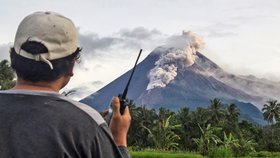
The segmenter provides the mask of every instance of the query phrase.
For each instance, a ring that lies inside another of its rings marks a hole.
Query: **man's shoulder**
[[[70,99],[64,96],[57,94],[41,94],[18,93],[12,92],[0,92],[0,109],[3,113],[0,117],[0,124],[6,127],[4,128],[0,128],[0,132],[2,135],[0,137],[2,142],[14,140],[12,141],[20,140],[23,132],[25,138],[18,143],[14,144],[20,151],[24,148],[25,151],[30,149],[30,153],[38,153],[47,155],[51,153],[56,154],[60,152],[66,152],[74,155],[77,153],[75,152],[92,155],[90,154],[99,155],[111,155],[106,157],[112,157],[120,154],[113,140],[113,138],[105,121],[97,111],[87,105]],[[40,151],[42,144],[46,150]],[[14,138],[10,138],[11,134]],[[47,150],[47,154],[43,152]],[[35,151],[32,149],[39,149]],[[100,149],[100,143],[102,146]]]
[[[99,125],[106,123],[102,116],[94,109],[88,105],[74,100],[68,99],[65,97],[61,98],[61,99],[65,98],[63,99],[76,107],[80,110],[87,114],[89,116]]]
[[[39,92],[20,90],[12,90],[8,91],[0,91],[0,95],[3,104],[13,104],[15,107],[18,103],[18,106],[25,105],[29,107],[29,108],[33,108],[44,111],[46,115],[50,113],[49,115],[55,115],[63,120],[63,118],[68,119],[66,118],[71,118],[72,120],[77,119],[82,119],[82,118],[89,121],[94,121],[98,126],[105,123],[105,121],[102,117],[96,110],[89,106],[83,103],[76,101],[64,96],[57,93]],[[10,101],[11,103],[8,102]]]

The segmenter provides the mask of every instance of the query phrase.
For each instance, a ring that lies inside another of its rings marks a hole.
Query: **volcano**
[[[173,37],[171,42],[166,45],[158,47],[151,52],[142,62],[137,65],[134,76],[131,81],[128,93],[127,98],[134,101],[138,106],[145,105],[149,108],[157,109],[163,107],[176,111],[182,107],[187,107],[194,111],[198,107],[206,107],[210,105],[210,100],[217,98],[221,100],[224,104],[234,103],[241,111],[243,118],[249,118],[249,120],[259,124],[264,124],[262,113],[259,110],[262,106],[270,97],[274,97],[279,94],[280,84],[275,82],[259,79],[253,76],[240,76],[229,73],[225,71],[219,66],[202,54],[198,50],[202,44],[201,39],[192,33],[188,32],[181,36]],[[103,111],[107,108],[112,97],[121,93],[126,85],[131,72],[130,70],[101,89],[80,101],[87,104],[99,111]]]

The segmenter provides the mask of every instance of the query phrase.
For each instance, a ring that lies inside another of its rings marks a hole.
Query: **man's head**
[[[17,31],[14,43],[14,47],[10,50],[11,62],[12,66],[15,70],[19,78],[28,81],[32,82],[47,81],[54,81],[60,77],[64,75],[71,75],[74,73],[72,71],[74,63],[74,60],[78,57],[81,50],[78,46],[78,42],[76,30],[75,26],[71,20],[57,13],[53,12],[36,12],[24,18],[20,24]]]

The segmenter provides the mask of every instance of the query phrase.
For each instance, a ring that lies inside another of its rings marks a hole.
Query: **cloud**
[[[82,33],[78,32],[78,36],[80,43],[80,45],[83,49],[83,55],[87,57],[94,57],[103,55],[98,52],[104,50],[102,51],[110,50],[112,47],[114,45],[121,42],[119,38],[109,37],[99,37],[99,35],[94,33]]]
[[[231,32],[227,32],[212,30],[213,31],[209,32],[208,37],[226,37],[231,36],[235,36],[238,34]]]
[[[166,37],[159,31],[154,29],[150,30],[143,27],[137,27],[133,29],[122,29],[115,33],[109,36],[101,36],[96,33],[92,32],[88,32],[82,33],[78,28],[78,36],[80,43],[80,45],[83,49],[81,56],[81,63],[78,67],[86,69],[87,62],[92,61],[103,61],[113,59],[119,60],[125,56],[131,56],[131,52],[137,53],[140,48],[142,48],[147,51],[150,51],[155,48],[155,46],[162,44]]]
[[[232,21],[240,23],[245,23],[243,22],[250,23],[252,21],[258,20],[271,19],[277,19],[277,16],[271,15],[264,15],[258,14],[260,15],[255,15],[239,16],[235,16],[231,18]]]
[[[144,49],[142,56],[143,56],[145,52],[148,53],[152,51],[155,47],[159,45],[163,45],[167,38],[167,36],[162,34],[161,32],[154,29],[150,30],[143,27],[137,27],[132,29],[122,29],[110,35],[102,36],[97,33],[93,32],[81,32],[78,28],[78,34],[80,45],[83,49],[81,54],[81,58],[80,63],[75,65],[75,74],[71,80],[71,86],[70,88],[74,89],[77,87],[83,87],[77,95],[73,94],[74,98],[79,98],[85,94],[89,94],[102,87],[103,85],[108,83],[112,79],[116,78],[118,74],[121,74],[128,70],[125,70],[127,66],[131,66],[130,59],[134,58],[138,53],[140,48]],[[93,85],[92,80],[101,80],[104,82],[97,82]],[[90,88],[84,87],[84,85],[91,85]],[[106,72],[106,75],[103,74]]]
[[[136,28],[129,30],[131,29],[122,29],[118,32],[110,36],[107,36],[101,37],[96,33],[81,33],[79,29],[78,30],[78,35],[81,47],[83,48],[83,53],[81,54],[87,58],[100,57],[108,55],[110,53],[106,53],[118,49],[138,49],[143,45],[147,46],[146,42],[147,43],[152,42],[155,38],[159,39],[162,35],[160,31],[153,29],[154,30],[149,30],[143,27],[136,27]]]
[[[215,37],[213,38],[221,37],[225,37],[234,36],[238,35],[235,30],[239,27],[236,23],[235,25],[232,21],[230,22],[219,22],[213,23],[209,25],[205,26],[195,26],[195,28],[199,28],[197,30],[202,33],[204,37]]]
[[[155,45],[159,44],[153,40],[157,39],[159,40],[163,38],[161,32],[155,29],[150,30],[143,27],[137,27],[133,29],[122,29],[116,33],[109,36],[101,36],[96,33],[92,32],[88,32],[82,33],[78,27],[78,37],[80,42],[80,46],[83,48],[82,55],[82,59],[90,60],[93,59],[101,59],[106,57],[112,55],[111,53],[115,54],[119,52],[123,52],[124,49],[129,50],[133,50],[131,51],[137,50],[142,47],[145,47],[145,49],[153,49],[152,47]],[[6,44],[0,44],[0,59],[9,59],[9,49],[12,45],[11,43]],[[151,43],[155,43],[152,45],[151,47]]]
[[[150,38],[153,38],[154,36],[158,36],[162,35],[161,32],[155,29],[151,30],[149,30],[143,27],[138,27],[131,30],[127,29],[123,29],[118,33],[122,36],[120,37],[127,38],[132,38],[140,40],[146,40]]]

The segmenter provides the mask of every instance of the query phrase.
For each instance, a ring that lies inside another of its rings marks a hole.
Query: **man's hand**
[[[125,110],[122,116],[120,113],[120,102],[118,97],[114,97],[112,100],[111,104],[113,111],[113,113],[110,125],[109,124],[109,128],[110,128],[116,144],[118,146],[127,146],[127,133],[130,126],[131,121],[131,117],[128,106],[126,106]]]

